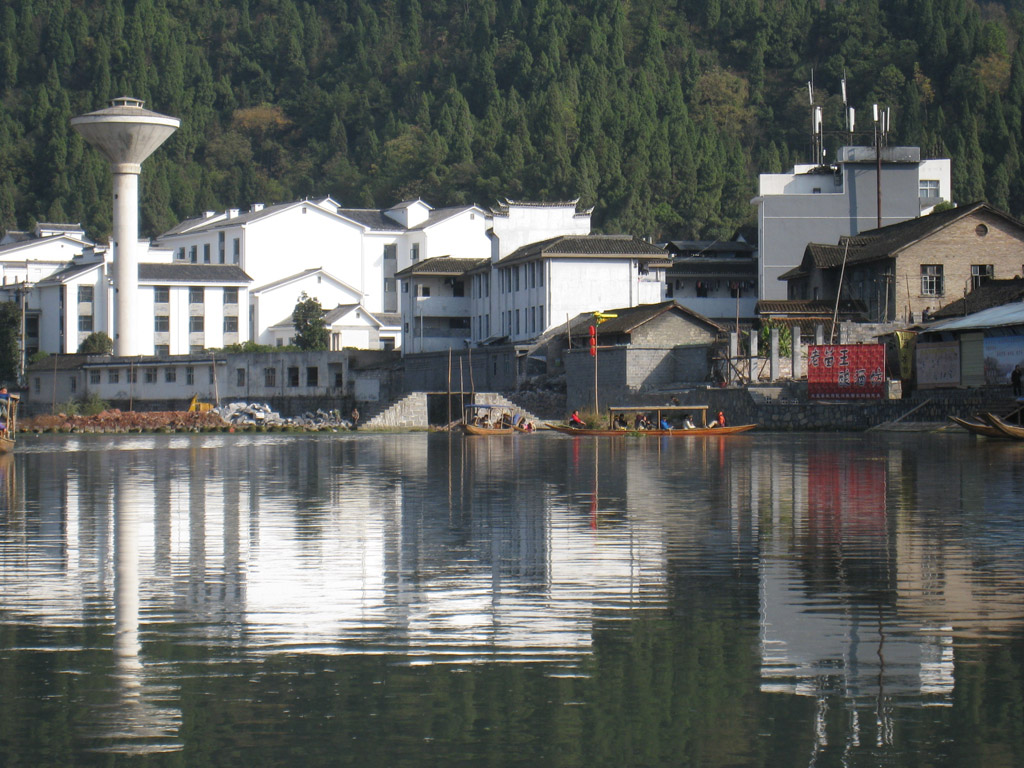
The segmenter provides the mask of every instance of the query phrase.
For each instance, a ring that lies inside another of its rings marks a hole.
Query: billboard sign
[[[854,345],[810,345],[808,349],[807,365],[808,393],[811,399],[882,399],[885,394],[885,346],[881,344],[858,344]]]

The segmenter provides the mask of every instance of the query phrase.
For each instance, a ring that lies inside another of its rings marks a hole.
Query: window
[[[157,379],[157,370],[154,368],[146,368],[144,374],[144,383],[155,383]]]
[[[101,380],[101,375],[99,371],[91,371],[89,375],[89,380],[91,385],[96,385],[100,384]]]
[[[208,382],[212,385],[216,383],[216,373],[215,366],[211,364],[208,370]]]
[[[223,322],[223,333],[238,333],[238,318],[233,316],[228,317],[224,317]]]
[[[218,240],[219,264],[225,264],[225,233],[222,231],[218,233]]]
[[[189,321],[189,333],[204,333],[205,320],[204,316],[197,315],[195,316],[190,316]]]
[[[383,257],[386,260],[397,260],[397,244],[388,244],[384,246]]]
[[[137,371],[134,367],[130,367],[128,371],[127,381],[132,384],[137,383],[138,379],[137,375]]]
[[[402,286],[403,284],[403,293],[408,293],[409,291],[409,283],[404,281],[403,280]]]
[[[165,383],[175,383],[177,378],[176,374],[177,372],[176,368],[170,367],[165,369]]]
[[[190,386],[194,385],[195,381],[195,371],[193,366],[187,366],[185,370],[186,376],[186,384]]]
[[[519,267],[513,267],[511,271],[512,271],[512,280],[513,282],[512,289],[515,293],[520,290],[520,272]]]
[[[919,182],[919,197],[924,198],[939,198],[939,180],[931,180],[921,179]]]
[[[540,305],[538,308],[538,317],[539,331],[542,332],[545,330],[544,317],[544,306]]]
[[[419,284],[417,286],[417,295],[420,297],[430,297],[431,293],[430,286]]]
[[[197,263],[198,260],[197,255],[197,245],[191,245],[189,252],[189,261],[192,263]]]
[[[200,286],[201,287],[189,287],[189,304],[204,304],[204,288]]]
[[[115,384],[119,383],[119,370],[108,370],[108,383]]]
[[[35,377],[33,380],[33,392],[36,394],[40,394],[41,390],[41,378]]]
[[[240,255],[240,242],[239,238],[233,238],[233,242],[232,261],[233,264],[238,264]]]
[[[944,296],[943,273],[943,269],[942,265],[921,265],[921,295],[926,296]]]
[[[201,344],[191,344],[189,347],[189,354],[194,355],[202,354],[204,351],[204,346]]]
[[[536,332],[536,320],[535,307],[530,307],[530,327],[529,329],[531,333]]]
[[[536,288],[536,263],[531,262],[528,269],[529,277],[529,282],[530,288]]]
[[[154,302],[159,304],[162,303],[169,303],[169,286],[154,286]]]
[[[519,335],[520,331],[520,310],[516,308],[515,313],[515,334]]]
[[[314,387],[318,386],[319,376],[319,367],[311,366],[306,368],[306,385],[310,387]]]
[[[211,263],[211,249],[209,243],[203,245],[203,262],[207,264]]]
[[[238,288],[223,288],[223,303],[226,305],[233,305],[238,304]]]
[[[236,368],[236,385],[239,387],[244,387],[246,379],[246,368]]]
[[[264,386],[270,388],[276,387],[276,368],[272,367],[264,368]]]
[[[154,331],[158,333],[169,333],[169,317],[158,315],[154,317]]]
[[[185,247],[181,247],[176,251],[175,258],[176,260],[183,261],[185,260]]]
[[[159,357],[164,357],[169,356],[169,345],[155,345],[155,355]]]
[[[287,369],[287,385],[290,387],[299,387],[299,368],[296,366],[292,366]]]
[[[465,297],[465,286],[464,281],[460,280],[453,280],[452,287],[454,297]]]
[[[93,330],[93,317],[90,315],[80,315],[78,319],[78,330],[81,332],[91,333]]]
[[[414,262],[418,261],[420,251],[418,242],[411,245],[410,254],[410,259]]]
[[[383,282],[384,282],[384,293],[396,293],[396,280],[393,278],[385,278]]]
[[[335,388],[342,389],[344,386],[344,374],[341,372],[336,372],[334,384]]]
[[[94,286],[84,285],[80,285],[78,288],[78,303],[89,303],[93,302],[94,290]]]
[[[470,318],[466,317],[450,317],[448,321],[450,329],[470,329]]]
[[[993,265],[971,265],[971,277],[972,289],[977,289],[986,281],[990,279],[994,276],[994,269]]]
[[[71,393],[77,392],[77,377],[72,375],[69,379],[69,388]]]

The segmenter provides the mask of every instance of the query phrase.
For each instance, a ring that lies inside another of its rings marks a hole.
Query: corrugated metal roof
[[[938,322],[928,327],[926,332],[932,332],[941,331],[946,332],[976,330],[983,330],[988,328],[1020,325],[1024,326],[1024,302],[1017,302],[991,308],[967,316],[946,321]]]

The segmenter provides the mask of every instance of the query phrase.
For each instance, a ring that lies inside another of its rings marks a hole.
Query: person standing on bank
[[[353,430],[357,429],[360,416],[358,409],[354,406],[350,415],[352,423],[352,428]]]
[[[1015,397],[1020,397],[1022,393],[1022,374],[1021,365],[1019,362],[1015,367],[1011,374],[1011,380],[1013,395]]]

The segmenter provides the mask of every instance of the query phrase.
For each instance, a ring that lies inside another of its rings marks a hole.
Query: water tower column
[[[137,324],[138,260],[137,252],[138,234],[138,183],[141,165],[132,163],[112,164],[113,180],[113,227],[112,236],[114,279],[114,354],[129,356],[138,354],[135,328]]]

